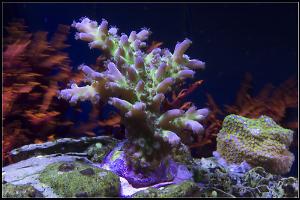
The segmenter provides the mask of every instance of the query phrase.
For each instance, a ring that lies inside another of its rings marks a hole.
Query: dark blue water
[[[298,31],[297,20],[298,16],[296,3],[285,4],[281,3],[221,4],[205,4],[201,3],[193,4],[140,4],[136,3],[128,4],[80,3],[75,4],[57,3],[50,4],[46,3],[11,3],[3,5],[3,21],[5,26],[14,18],[23,18],[31,31],[49,31],[50,35],[55,32],[58,24],[72,24],[73,20],[77,21],[82,17],[86,16],[93,20],[100,22],[102,18],[107,19],[110,25],[116,25],[120,31],[128,34],[133,30],[138,30],[143,27],[149,28],[153,33],[150,40],[163,41],[163,47],[167,47],[173,50],[177,41],[181,41],[185,38],[191,39],[193,43],[187,54],[192,58],[197,58],[206,62],[206,67],[205,71],[198,73],[196,79],[204,79],[204,83],[190,98],[200,107],[205,106],[206,100],[205,93],[211,93],[219,105],[230,104],[234,103],[235,97],[246,72],[252,72],[254,92],[259,90],[267,83],[271,83],[277,86],[292,75],[298,74]],[[89,49],[87,43],[73,39],[76,31],[72,29],[68,42],[72,46],[67,49],[74,67],[82,63],[94,63],[96,58],[101,52]],[[294,163],[293,174],[297,174],[297,167]]]

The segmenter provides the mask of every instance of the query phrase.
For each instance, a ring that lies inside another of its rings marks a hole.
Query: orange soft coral
[[[3,155],[4,161],[8,161],[8,152],[14,148],[36,141],[45,141],[55,130],[56,122],[60,121],[60,115],[66,108],[55,104],[55,99],[57,87],[57,81],[66,81],[72,74],[68,54],[62,51],[67,46],[65,43],[69,30],[69,26],[59,25],[58,30],[55,34],[50,42],[47,41],[47,32],[37,32],[32,34],[27,32],[23,20],[10,23],[6,29],[7,35],[4,39],[3,64],[3,95],[2,99],[3,117]],[[56,67],[61,69],[58,76],[52,76],[51,71]]]
[[[63,25],[59,25],[57,30],[49,41],[47,40],[48,33],[40,31],[33,33],[28,33],[22,19],[9,24],[6,28],[7,34],[4,38],[3,67],[3,94],[2,101],[4,127],[2,145],[4,164],[9,164],[9,158],[8,152],[13,149],[29,143],[41,143],[52,140],[56,138],[68,136],[73,137],[78,137],[84,134],[88,136],[95,136],[96,134],[93,130],[97,127],[104,125],[98,120],[101,105],[93,105],[94,107],[90,113],[88,122],[76,124],[66,119],[63,115],[70,106],[66,104],[59,103],[57,98],[58,82],[65,83],[70,80],[74,83],[80,84],[85,75],[81,72],[77,73],[73,73],[71,69],[69,56],[64,50],[69,46],[66,41],[69,31],[69,26]],[[99,56],[94,67],[100,70],[103,68],[103,62],[107,59],[103,56]],[[106,134],[111,134],[110,124],[106,124],[105,128]],[[78,105],[74,110],[78,114],[82,113]],[[52,75],[54,69],[59,72]]]

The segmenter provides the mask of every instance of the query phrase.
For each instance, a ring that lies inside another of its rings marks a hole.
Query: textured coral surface
[[[229,105],[222,105],[217,102],[211,94],[206,94],[207,98],[207,106],[210,110],[210,113],[204,121],[202,122],[205,127],[205,133],[203,138],[199,137],[190,146],[193,150],[194,155],[197,157],[207,157],[211,156],[216,147],[216,140],[217,134],[222,127],[222,122],[225,117],[230,114],[234,114],[249,118],[257,118],[262,115],[266,115],[270,117],[278,124],[282,126],[293,130],[295,133],[298,132],[298,118],[297,114],[298,106],[298,88],[297,77],[293,76],[283,82],[278,86],[268,83],[261,88],[258,92],[254,91],[253,75],[250,73],[246,73],[244,79],[241,83],[240,87],[236,94],[235,102]],[[293,153],[298,149],[298,134],[294,134],[294,138],[291,146]]]
[[[275,123],[270,117],[264,115],[256,119],[250,119],[236,115],[229,115],[224,119],[222,127],[217,137],[217,150],[228,162],[239,163],[245,161],[254,166],[261,166],[273,173],[278,174],[283,174],[288,173],[294,161],[294,155],[287,150],[293,139],[293,131],[288,129],[283,128]]]

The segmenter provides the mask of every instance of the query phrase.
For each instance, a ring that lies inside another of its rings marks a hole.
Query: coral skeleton
[[[185,111],[181,109],[172,109],[165,112],[160,109],[169,91],[188,78],[193,78],[197,69],[204,69],[205,63],[196,59],[191,59],[185,53],[192,43],[189,39],[177,43],[173,54],[167,49],[155,48],[149,53],[145,52],[146,42],[152,32],[144,27],[140,32],[133,31],[128,35],[124,34],[118,35],[118,29],[115,27],[108,27],[108,23],[104,18],[100,24],[85,17],[71,25],[78,30],[74,38],[89,42],[89,47],[99,49],[110,57],[105,63],[106,70],[99,72],[94,71],[91,67],[82,64],[79,68],[85,73],[88,85],[82,87],[72,84],[70,89],[64,89],[59,92],[59,97],[74,103],[87,100],[97,103],[99,100],[112,105],[119,110],[121,117],[121,122],[126,126],[126,135],[127,141],[125,145],[127,161],[130,166],[137,170],[150,171],[156,169],[159,164],[170,154],[172,148],[177,146],[181,141],[182,134],[203,134],[204,128],[200,122],[208,115],[209,109],[197,109],[194,105]]]

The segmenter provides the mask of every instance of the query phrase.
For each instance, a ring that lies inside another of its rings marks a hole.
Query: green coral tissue
[[[294,156],[288,149],[293,140],[293,131],[288,129],[283,128],[274,122],[272,118],[263,115],[257,119],[248,119],[248,118],[232,114],[226,117],[223,122],[222,128],[218,134],[217,139],[217,150],[229,163],[239,163],[246,161],[253,166],[262,166],[270,172],[276,174],[285,174],[289,172],[294,161]]]

